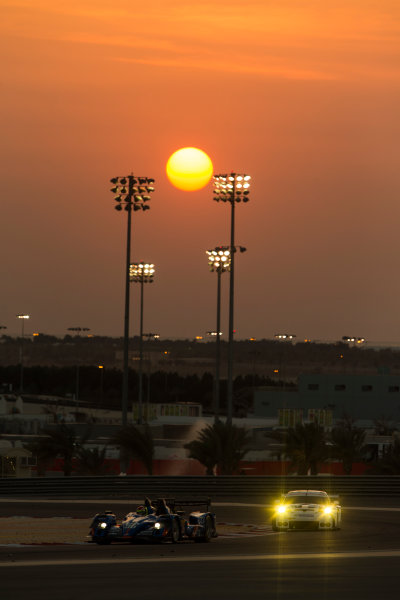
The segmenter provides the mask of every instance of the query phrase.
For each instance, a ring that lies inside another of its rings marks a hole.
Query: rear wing
[[[201,499],[186,499],[182,500],[173,498],[160,498],[156,500],[156,505],[163,502],[168,506],[173,513],[180,509],[184,507],[205,507],[205,512],[210,512],[211,504],[211,498]]]

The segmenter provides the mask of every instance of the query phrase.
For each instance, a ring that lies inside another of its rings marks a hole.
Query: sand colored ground
[[[74,544],[85,543],[89,540],[88,536],[91,519],[80,519],[60,517],[46,518],[16,517],[4,517],[0,519],[0,545],[9,544]],[[270,528],[266,526],[231,524],[218,524],[217,529],[220,536],[264,535],[269,532]]]

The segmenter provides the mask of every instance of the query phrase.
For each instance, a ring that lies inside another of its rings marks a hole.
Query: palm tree
[[[324,430],[318,425],[314,423],[299,424],[293,428],[289,428],[284,435],[284,440],[285,444],[284,453],[291,461],[293,466],[299,475],[305,475],[310,471],[311,475],[316,475],[318,471],[317,464],[326,460],[327,455]]]
[[[154,446],[154,442],[151,430],[148,424],[139,427],[129,424],[118,431],[114,436],[112,440],[112,443],[116,444],[130,457],[138,460],[143,463],[148,473],[152,476],[153,470]]]
[[[74,457],[75,457],[79,447],[84,443],[86,436],[79,441],[73,428],[61,423],[55,428],[44,428],[42,433],[45,437],[40,437],[37,441],[30,445],[28,443],[27,448],[37,455],[39,461],[48,462],[58,456],[63,459],[63,466],[64,476],[70,476],[72,471]]]
[[[216,454],[216,446],[214,438],[210,435],[204,435],[204,429],[198,435],[199,439],[190,442],[184,445],[184,448],[189,450],[189,458],[197,460],[206,467],[206,475],[214,475],[214,470],[217,461]]]
[[[351,417],[345,415],[341,421],[331,430],[332,452],[332,456],[341,460],[345,474],[349,475],[352,471],[353,464],[356,460],[361,458],[365,445],[365,431],[362,429],[355,426],[354,421]]]
[[[189,452],[189,457],[197,460],[206,467],[206,475],[213,475],[216,466],[221,475],[231,475],[237,471],[240,462],[244,457],[247,451],[245,447],[248,443],[249,439],[249,435],[244,428],[236,426],[232,424],[218,420],[211,425],[208,425],[199,432],[196,440],[191,441],[184,446]]]
[[[105,463],[105,458],[106,448],[105,446],[99,451],[98,447],[90,449],[82,446],[77,450],[77,475],[92,475],[96,476],[108,474],[109,468]]]

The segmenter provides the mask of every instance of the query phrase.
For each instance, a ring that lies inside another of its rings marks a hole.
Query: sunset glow
[[[146,301],[146,320],[162,336],[191,338],[213,329],[214,282],[204,261],[204,250],[229,243],[228,210],[213,200],[211,173],[248,173],[251,177],[251,202],[236,205],[235,239],[248,250],[235,263],[235,325],[238,338],[273,338],[276,331],[292,331],[299,339],[340,340],[346,332],[380,341],[400,340],[398,262],[400,255],[400,180],[399,176],[400,102],[400,3],[394,0],[335,0],[329,3],[310,0],[229,0],[194,2],[187,0],[71,0],[62,3],[48,0],[1,0],[2,91],[1,102],[3,151],[0,166],[2,192],[0,236],[4,259],[0,267],[3,290],[0,323],[10,335],[18,335],[21,324],[14,316],[25,310],[32,316],[25,324],[28,330],[62,335],[73,322],[87,325],[93,334],[121,335],[124,294],[125,211],[118,215],[109,192],[109,178],[133,173],[156,179],[150,210],[135,213],[132,225],[132,261],[148,256],[157,266],[156,291]],[[211,159],[201,163],[167,161],[174,151],[188,146],[203,149]],[[227,331],[226,304],[223,309],[221,330]],[[132,336],[138,333],[137,314],[132,319]],[[184,262],[181,272],[176,269],[176,256]]]

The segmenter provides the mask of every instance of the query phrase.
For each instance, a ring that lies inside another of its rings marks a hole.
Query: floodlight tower
[[[217,274],[217,308],[216,331],[216,360],[215,373],[214,396],[214,417],[215,421],[218,421],[220,408],[220,338],[221,334],[220,317],[221,293],[221,274],[229,270],[231,264],[230,251],[228,247],[216,247],[215,249],[206,251],[208,258],[208,264],[211,272],[215,271]]]
[[[144,284],[153,282],[155,271],[154,264],[149,263],[142,262],[138,263],[132,263],[130,266],[130,282],[140,283],[140,323],[139,346],[139,395],[138,418],[138,424],[142,424],[143,416],[143,336],[144,338],[143,329],[143,310],[144,288]]]
[[[150,200],[150,195],[154,190],[154,179],[146,177],[137,177],[132,174],[131,175],[120,177],[115,177],[110,180],[114,187],[110,190],[114,195],[114,199],[116,202],[115,209],[119,211],[125,210],[127,213],[127,231],[126,254],[125,283],[125,299],[124,332],[123,369],[122,404],[122,426],[127,426],[128,387],[129,365],[129,313],[130,291],[130,266],[131,244],[131,225],[132,213],[141,210],[145,211],[151,209],[148,203]]]
[[[241,202],[247,203],[249,199],[250,176],[245,174],[229,173],[231,174],[221,174],[213,176],[214,184],[214,200],[218,202],[227,202],[231,204],[230,235],[230,252],[231,260],[230,275],[229,298],[229,332],[228,355],[228,374],[227,397],[228,410],[227,411],[227,422],[232,423],[233,405],[233,346],[234,324],[234,271],[235,243],[235,204]]]

